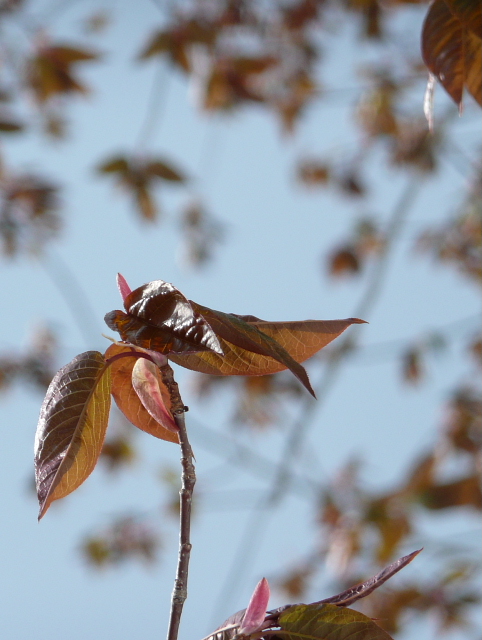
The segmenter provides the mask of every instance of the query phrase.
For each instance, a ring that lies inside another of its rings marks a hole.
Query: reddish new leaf
[[[241,626],[238,633],[242,635],[248,635],[256,631],[261,628],[266,616],[266,611],[270,596],[270,590],[268,582],[266,578],[262,578],[257,585],[254,591],[244,615]]]
[[[123,300],[125,300],[127,296],[131,293],[131,289],[126,280],[122,275],[123,274],[118,273],[117,276],[117,285],[120,293]]]
[[[109,327],[119,332],[123,340],[140,347],[166,354],[212,350],[222,355],[222,350],[219,341],[211,327],[202,316],[194,311],[189,301],[171,284],[160,280],[156,280],[133,291],[123,300],[127,314],[121,311],[112,311],[105,316],[105,320]]]
[[[135,355],[113,359],[120,354],[136,353],[135,348],[113,344],[106,350],[105,357],[107,361],[112,361],[110,365],[112,380],[112,394],[119,409],[131,423],[140,429],[158,438],[171,442],[178,443],[177,433],[172,430],[172,424],[169,420],[166,424],[160,422],[150,414],[141,401],[132,384],[132,373],[137,359]],[[161,374],[157,369],[155,373],[159,387],[159,389],[166,412],[170,413],[171,404],[169,394],[162,382]]]
[[[160,385],[157,373],[159,368],[152,362],[142,357],[135,362],[132,372],[132,385],[142,404],[152,418],[164,427],[177,433],[178,430],[171,414],[167,409],[160,389]]]
[[[43,516],[52,502],[67,495],[76,489],[93,471],[101,452],[109,417],[111,382],[110,371],[101,353],[94,351],[88,351],[77,356],[56,374],[49,387],[41,408],[35,443],[35,468],[37,491],[40,507],[39,519]]]

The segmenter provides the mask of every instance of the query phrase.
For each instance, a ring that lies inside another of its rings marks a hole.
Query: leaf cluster
[[[112,344],[103,355],[96,351],[88,351],[77,356],[57,373],[50,384],[41,409],[37,430],[35,452],[37,493],[42,517],[52,502],[73,492],[92,472],[102,451],[107,427],[112,396],[120,410],[132,424],[158,438],[172,442],[179,442],[175,419],[176,412],[185,410],[174,398],[169,381],[167,358],[182,366],[207,373],[214,371],[219,375],[264,375],[288,368],[313,395],[306,371],[300,364],[329,343],[353,323],[364,322],[357,319],[327,321],[281,322],[265,322],[251,316],[240,316],[218,312],[188,300],[172,285],[161,280],[155,281],[131,291],[123,277],[119,276],[119,288],[124,299],[125,312],[119,310],[108,313],[105,319],[109,327],[119,332],[124,343]]]

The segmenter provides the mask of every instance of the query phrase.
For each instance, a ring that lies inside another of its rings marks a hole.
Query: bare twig
[[[196,479],[193,461],[193,455],[186,429],[184,416],[186,408],[183,403],[179,393],[178,386],[174,379],[172,369],[168,364],[160,368],[163,381],[169,391],[174,419],[179,430],[179,441],[181,450],[182,482],[180,494],[180,540],[177,570],[171,602],[171,609],[168,629],[167,640],[177,640],[180,622],[184,603],[187,597],[188,572],[191,548],[190,535],[192,499],[193,491]]]

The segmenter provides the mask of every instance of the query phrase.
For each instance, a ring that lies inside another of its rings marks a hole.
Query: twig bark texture
[[[179,431],[179,439],[181,451],[182,481],[180,496],[180,540],[177,570],[171,602],[171,609],[168,629],[167,640],[177,640],[180,622],[184,603],[187,597],[188,572],[191,548],[190,535],[192,499],[193,491],[196,480],[193,456],[186,429],[184,414],[186,409],[183,404],[178,390],[178,386],[174,379],[172,369],[168,364],[160,368],[163,380],[169,390],[171,398],[173,416]]]

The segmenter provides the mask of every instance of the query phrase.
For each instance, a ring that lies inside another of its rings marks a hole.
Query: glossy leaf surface
[[[178,435],[172,430],[173,420],[167,424],[161,424],[150,414],[142,403],[132,384],[132,374],[136,361],[136,357],[125,357],[114,360],[110,366],[112,381],[112,394],[119,409],[131,423],[140,429],[160,439],[178,443]],[[107,350],[105,354],[106,360],[123,353],[132,353],[136,349],[113,344]],[[170,409],[170,400],[169,395],[162,382],[160,372],[156,371],[156,376],[159,388],[167,413]]]
[[[389,635],[368,617],[354,610],[341,608],[331,604],[314,604],[312,605],[300,605],[288,608],[280,617],[278,623],[281,628],[275,637],[290,640],[306,640],[311,639],[328,640],[392,640]]]
[[[40,412],[35,444],[35,467],[37,491],[40,507],[39,519],[43,516],[52,502],[67,495],[76,489],[92,472],[100,455],[107,427],[111,400],[111,383],[110,368],[106,367],[104,357],[98,351],[88,351],[77,356],[56,374],[49,387]]]
[[[171,284],[161,280],[157,280],[133,290],[123,301],[127,313],[120,311],[112,311],[105,316],[105,320],[109,327],[119,332],[123,340],[140,347],[166,354],[212,350],[222,355],[222,348],[213,330],[203,317],[194,311],[189,301]]]

